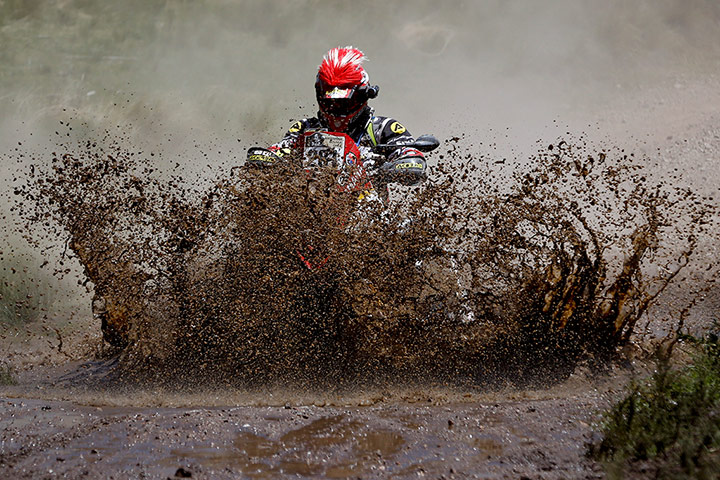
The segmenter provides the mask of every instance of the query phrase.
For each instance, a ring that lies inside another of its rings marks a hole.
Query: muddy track
[[[0,400],[0,475],[4,478],[171,478],[185,474],[204,479],[319,477],[324,478],[516,478],[539,479],[602,478],[599,467],[585,457],[585,445],[592,437],[591,423],[597,420],[597,411],[607,404],[606,396],[592,390],[565,396],[528,399],[526,394],[506,394],[482,401],[447,402],[436,397],[415,394],[409,401],[364,400],[369,406],[291,406],[163,408],[101,407],[82,406],[66,402],[7,398]]]

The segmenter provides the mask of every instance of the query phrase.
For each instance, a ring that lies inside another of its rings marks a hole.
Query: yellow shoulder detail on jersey
[[[290,133],[295,133],[299,132],[302,128],[303,126],[301,121],[298,121],[290,127],[289,130]]]
[[[397,122],[393,122],[390,126],[390,128],[393,133],[400,134],[404,133],[406,130],[404,126],[398,122],[396,121]]]

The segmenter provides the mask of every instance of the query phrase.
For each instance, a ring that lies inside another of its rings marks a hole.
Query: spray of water
[[[553,382],[567,377],[579,363],[604,366],[619,346],[630,341],[637,321],[691,260],[699,237],[707,233],[713,204],[687,190],[648,181],[639,160],[619,149],[593,147],[581,138],[539,146],[537,153],[518,169],[473,151],[456,138],[446,142],[429,182],[421,189],[397,193],[389,206],[358,203],[354,197],[337,191],[333,172],[307,172],[291,163],[271,170],[240,167],[205,191],[188,185],[179,177],[161,178],[146,166],[145,155],[129,151],[109,138],[65,147],[65,153],[55,155],[48,168],[32,167],[29,183],[17,190],[27,220],[67,239],[94,291],[93,310],[102,320],[105,339],[118,346],[114,381],[266,386],[291,383],[306,388],[351,388],[358,385],[421,384],[477,385],[492,382]],[[300,255],[319,268],[308,269]]]

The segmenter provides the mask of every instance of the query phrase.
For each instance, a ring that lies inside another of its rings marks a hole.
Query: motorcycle
[[[379,144],[369,148],[361,149],[349,135],[339,132],[316,131],[305,133],[301,142],[302,150],[298,157],[305,172],[310,177],[315,170],[332,169],[336,179],[337,192],[350,195],[357,195],[358,202],[386,201],[387,195],[377,191],[382,188],[387,189],[387,184],[381,177],[381,168],[391,154],[401,148],[411,148],[427,153],[439,147],[439,141],[432,135],[421,135],[413,142],[397,144]],[[312,245],[305,245],[295,252],[305,267],[310,270],[322,268],[330,257],[317,255],[317,248]],[[271,165],[281,160],[274,151],[261,147],[251,147],[247,153],[247,162],[259,165]],[[341,224],[345,221],[339,218]]]

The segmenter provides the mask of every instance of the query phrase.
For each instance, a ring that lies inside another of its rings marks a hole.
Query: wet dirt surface
[[[607,394],[593,389],[558,396],[548,391],[534,398],[526,392],[501,394],[478,401],[470,394],[460,402],[417,394],[408,401],[383,401],[369,406],[289,406],[166,408],[98,407],[77,405],[70,402],[4,398],[0,402],[0,476],[6,478],[167,478],[190,476],[194,478],[518,478],[537,479],[602,478],[599,467],[585,457],[585,443],[592,439],[591,423],[597,420],[597,412],[607,404]]]

